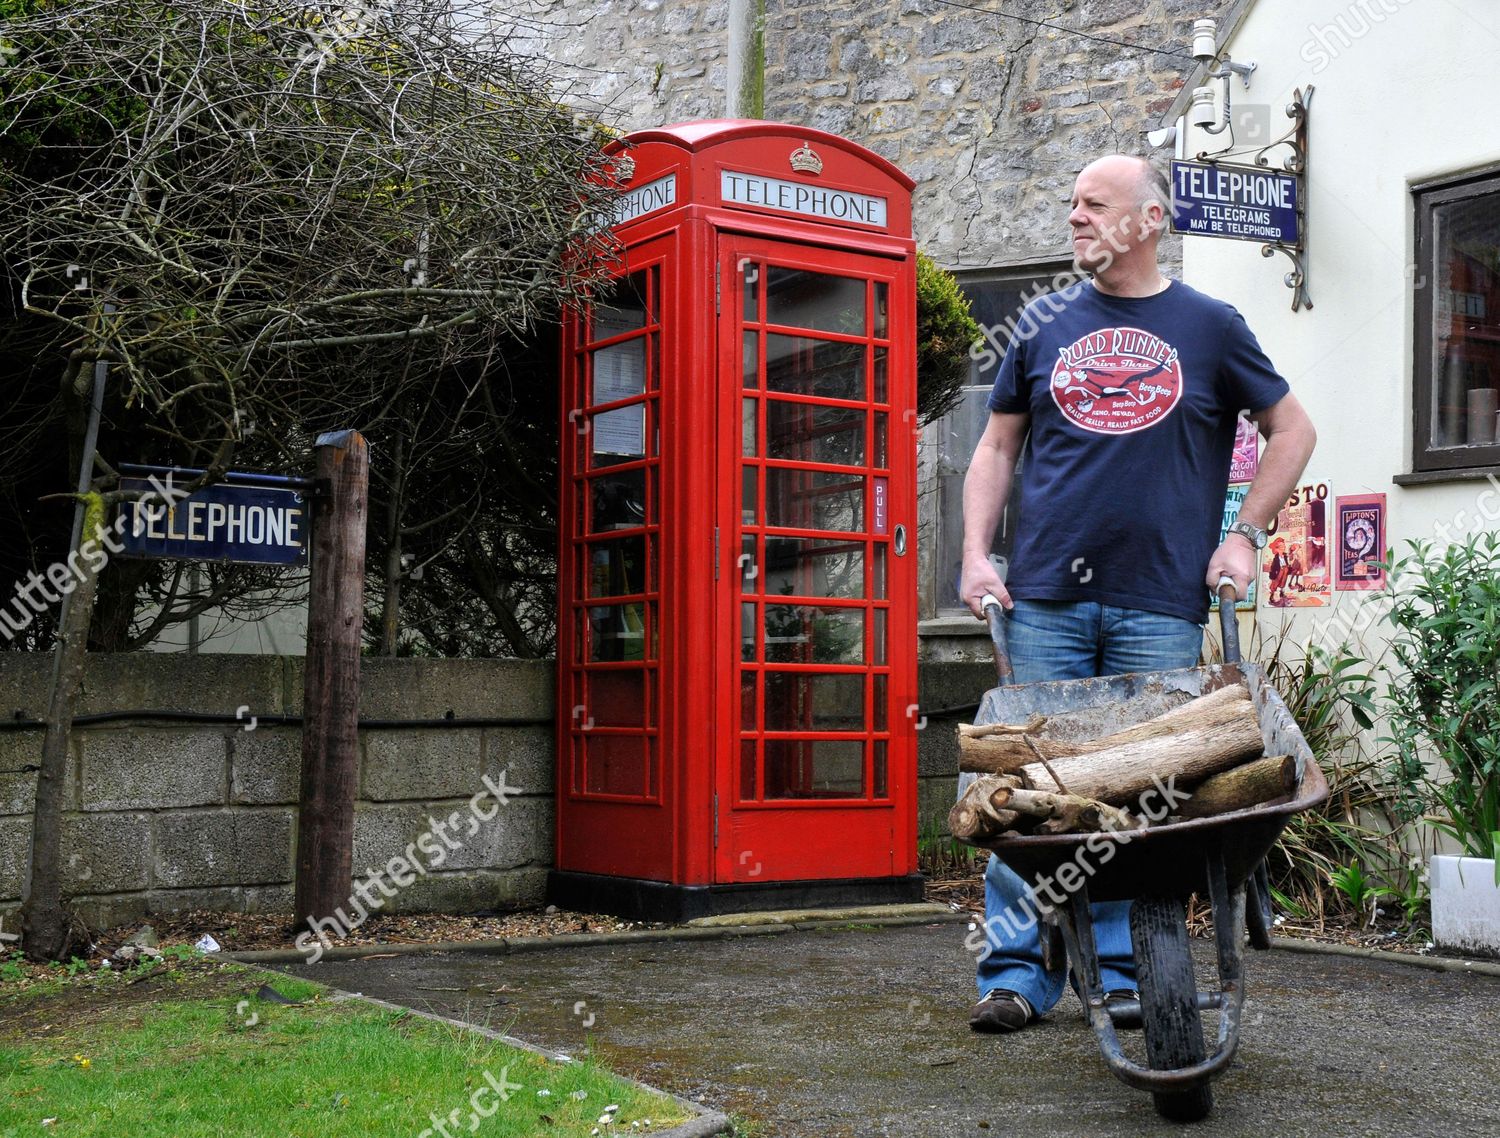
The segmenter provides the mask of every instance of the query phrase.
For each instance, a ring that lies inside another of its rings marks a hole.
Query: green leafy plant
[[[1382,877],[1383,884],[1365,874],[1357,860],[1329,873],[1330,884],[1341,893],[1367,926],[1373,924],[1378,913],[1377,907],[1381,901],[1393,901],[1399,904],[1407,924],[1415,928],[1430,897],[1420,858],[1414,858],[1404,867],[1395,867]]]
[[[1377,887],[1370,879],[1366,877],[1357,860],[1328,874],[1330,883],[1345,896],[1354,910],[1363,915],[1368,914],[1368,920],[1372,922],[1376,903],[1384,891]]]
[[[956,404],[961,388],[970,382],[970,348],[983,332],[971,314],[969,301],[960,291],[956,278],[920,251],[917,255],[916,289],[917,295],[916,321],[918,393],[917,412],[919,421],[928,424]]]
[[[1458,843],[1469,856],[1496,859],[1496,881],[1500,883],[1500,625],[1500,533],[1478,533],[1440,549],[1426,541],[1409,541],[1410,552],[1389,566],[1388,619],[1393,626],[1391,681],[1385,703],[1389,741],[1395,749],[1390,774],[1402,793],[1397,807],[1404,818],[1420,818]]]
[[[1383,894],[1399,903],[1408,925],[1416,929],[1430,900],[1430,891],[1425,864],[1420,857],[1411,857],[1404,867],[1397,868],[1387,878],[1388,883]]]
[[[1375,683],[1364,654],[1345,644],[1333,649],[1293,643],[1286,627],[1265,635],[1257,625],[1244,656],[1259,663],[1287,706],[1329,783],[1330,793],[1325,803],[1294,815],[1267,859],[1275,907],[1296,919],[1322,924],[1331,911],[1365,914],[1334,881],[1334,875],[1356,862],[1382,882],[1405,863],[1402,820],[1393,809],[1393,792],[1376,757],[1370,754],[1364,733],[1376,718]]]

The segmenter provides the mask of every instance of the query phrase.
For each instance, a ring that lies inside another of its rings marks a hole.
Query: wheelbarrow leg
[[[1246,929],[1247,883],[1243,880],[1230,884],[1221,851],[1216,849],[1208,856],[1207,873],[1214,925],[1221,996],[1218,1042],[1220,1049],[1226,1049],[1232,1054],[1237,1048],[1244,992],[1243,981],[1243,945]]]
[[[1048,915],[1042,920],[1039,931],[1042,964],[1046,971],[1051,972],[1068,967],[1066,945],[1056,916]]]
[[[1086,1014],[1098,1036],[1106,1059],[1113,1067],[1115,1058],[1124,1061],[1112,1020],[1105,1007],[1101,967],[1095,942],[1087,888],[1085,883],[1069,896],[1066,906],[1053,910],[1048,917],[1060,933],[1066,947],[1068,960],[1078,983]]]
[[[1270,949],[1270,932],[1273,923],[1271,898],[1267,865],[1264,857],[1256,866],[1247,885],[1245,911],[1245,918],[1251,946],[1258,950]]]

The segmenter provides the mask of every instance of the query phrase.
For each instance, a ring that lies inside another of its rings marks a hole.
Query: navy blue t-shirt
[[[993,411],[1030,414],[1030,432],[1022,462],[1020,520],[1006,585],[1013,598],[1089,601],[1174,615],[1201,623],[1207,618],[1206,568],[1218,541],[1238,412],[1265,410],[1289,391],[1235,308],[1174,280],[1163,292],[1145,298],[1103,295],[1088,282],[1029,304],[999,368],[988,406]]]

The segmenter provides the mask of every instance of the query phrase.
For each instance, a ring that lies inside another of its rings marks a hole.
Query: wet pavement
[[[976,1036],[966,1026],[973,971],[962,923],[889,928],[805,931],[714,940],[644,942],[494,955],[452,953],[324,963],[284,969],[332,986],[488,1025],[538,1045],[577,1056],[590,1047],[611,1068],[747,1120],[754,1138],[959,1138],[970,1135],[1150,1135],[1176,1129],[1155,1116],[1148,1095],[1127,1088],[1108,1073],[1072,993],[1040,1024],[1014,1036]],[[1190,1131],[1205,1136],[1500,1134],[1500,978],[1340,957],[1247,952],[1247,1008],[1239,1056],[1215,1087],[1215,1113]],[[1211,965],[1211,943],[1194,941],[1201,981]],[[1126,1051],[1141,1059],[1140,1033],[1124,1033]]]

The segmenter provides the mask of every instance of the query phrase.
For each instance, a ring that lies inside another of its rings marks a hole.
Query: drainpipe
[[[726,116],[730,118],[764,118],[764,0],[728,0],[728,42]]]

